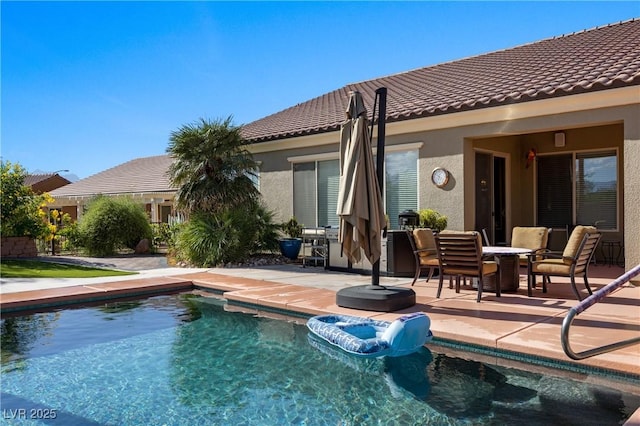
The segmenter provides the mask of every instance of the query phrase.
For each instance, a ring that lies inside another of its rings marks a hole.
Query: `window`
[[[576,224],[594,224],[600,229],[606,229],[613,230],[617,229],[617,160],[615,152],[600,154],[579,154],[576,158]]]
[[[564,227],[573,222],[572,183],[572,154],[565,155],[541,156],[537,157],[537,219],[539,225],[550,227]]]
[[[260,190],[260,167],[255,167],[257,168],[253,169],[253,173],[248,175],[254,186],[259,192]]]
[[[316,162],[309,162],[307,163],[297,163],[293,165],[293,187],[294,209],[294,215],[300,223],[307,227],[312,227],[316,226]]]
[[[318,185],[317,189],[318,221],[318,226],[339,226],[339,220],[336,214],[339,189],[339,160],[331,160],[327,161],[322,161],[318,162]]]
[[[562,227],[573,224],[594,225],[600,229],[609,230],[616,230],[618,226],[617,221],[617,155],[615,151],[596,152],[541,156],[537,160],[537,217],[539,225],[554,227]]]
[[[294,207],[294,214],[300,223],[307,227],[320,226],[338,226],[339,222],[336,212],[339,187],[339,159],[296,163],[293,165]],[[384,195],[387,215],[389,216],[391,229],[398,228],[398,214],[404,210],[417,208],[417,164],[418,152],[414,150],[390,152],[386,154]]]
[[[417,167],[418,151],[404,151],[402,152],[393,152],[385,154],[385,211],[389,218],[390,225],[390,229],[399,229],[398,217],[401,212],[408,209],[417,210]]]

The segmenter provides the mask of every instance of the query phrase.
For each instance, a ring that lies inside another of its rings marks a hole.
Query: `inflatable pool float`
[[[392,322],[345,315],[328,315],[314,316],[308,320],[307,326],[312,333],[330,344],[338,347],[348,353],[362,357],[403,356],[417,351],[426,343],[432,339],[432,334],[430,330],[430,319],[423,313],[415,313],[398,318]]]

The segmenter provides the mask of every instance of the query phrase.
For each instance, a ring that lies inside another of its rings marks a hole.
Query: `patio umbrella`
[[[372,264],[380,259],[381,253],[382,232],[385,226],[383,204],[371,150],[371,141],[367,111],[360,92],[351,92],[347,110],[347,120],[342,124],[341,131],[340,162],[340,180],[337,207],[337,213],[339,217],[339,241],[342,245],[343,252],[352,263],[358,263],[361,259],[361,250]]]
[[[340,163],[340,180],[337,211],[340,226],[338,238],[347,257],[354,264],[361,260],[361,250],[372,264],[371,285],[359,285],[346,287],[336,292],[336,305],[343,307],[373,311],[392,312],[415,305],[416,297],[414,290],[401,287],[383,286],[379,284],[380,268],[381,246],[385,224],[382,200],[385,127],[387,88],[381,87],[376,90],[374,109],[374,117],[378,104],[377,167],[374,167],[366,109],[361,95],[357,92],[351,92],[347,112],[347,119],[343,124],[341,130]]]

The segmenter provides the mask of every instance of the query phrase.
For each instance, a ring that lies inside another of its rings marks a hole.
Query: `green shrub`
[[[178,257],[200,267],[206,267],[222,265],[231,262],[240,262],[247,259],[252,254],[268,251],[273,251],[278,248],[277,235],[278,225],[273,223],[273,214],[260,205],[256,204],[249,208],[240,208],[228,210],[216,215],[202,212],[192,215],[190,219],[183,227],[178,235],[176,244]]]
[[[155,223],[151,225],[152,232],[153,238],[153,246],[157,247],[163,244],[168,245],[169,240],[171,239],[171,235],[170,226],[168,223]]]
[[[252,226],[254,235],[255,235],[253,247],[250,254],[254,254],[262,252],[270,252],[279,250],[278,237],[278,225],[273,222],[274,214],[261,204],[256,204],[252,213],[253,221],[248,224],[249,227]]]
[[[151,227],[145,211],[142,206],[127,198],[114,198],[99,196],[90,202],[85,213],[80,221],[79,232],[82,245],[89,255],[102,256],[111,255],[124,248],[134,249],[141,239],[147,238],[151,241],[152,235]]]
[[[284,223],[280,226],[282,230],[287,236],[289,238],[300,238],[302,235],[304,229],[303,225],[299,223],[295,217],[291,217],[288,221]]]
[[[420,220],[420,226],[422,227],[431,228],[434,232],[439,232],[445,229],[448,224],[448,220],[447,216],[445,216],[432,209],[422,209],[418,212]]]
[[[185,223],[177,236],[176,247],[179,258],[185,260],[194,265],[202,267],[215,266],[224,261],[224,247],[229,244],[227,236],[222,234],[220,230],[221,226],[217,218],[211,214],[199,213],[191,216],[190,220]]]
[[[58,233],[58,235],[64,237],[61,249],[65,251],[77,252],[82,245],[82,240],[81,235],[79,230],[79,226],[77,222],[68,222],[70,223],[65,223]]]

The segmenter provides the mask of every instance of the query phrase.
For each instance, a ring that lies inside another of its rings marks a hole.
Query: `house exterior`
[[[175,212],[173,205],[175,190],[171,185],[167,173],[172,160],[167,154],[149,157],[139,158],[127,162],[49,192],[55,201],[47,206],[51,209],[59,209],[70,215],[72,219],[77,220],[81,217],[87,203],[97,195],[129,197],[144,205],[152,223],[162,222],[166,223]]]
[[[562,247],[568,229],[577,224],[594,224],[603,232],[603,240],[612,242],[628,268],[640,263],[640,104],[640,20],[634,19],[499,51],[351,84],[243,126],[242,132],[260,165],[260,190],[269,208],[277,213],[276,220],[285,220],[294,215],[307,227],[338,225],[335,209],[339,171],[339,132],[351,90],[361,92],[371,116],[375,92],[380,86],[388,89],[385,152],[385,207],[392,230],[399,227],[398,216],[403,210],[430,208],[448,216],[448,229],[487,229],[492,241],[508,243],[513,226],[547,226],[553,228],[552,241]],[[431,177],[435,170],[448,179],[445,185],[434,185]]]
[[[371,117],[375,90],[382,86],[388,89],[385,149],[385,208],[391,229],[399,229],[398,215],[404,210],[430,208],[448,216],[448,229],[486,229],[493,242],[509,242],[513,226],[543,225],[553,228],[552,245],[560,249],[566,240],[566,231],[576,224],[595,224],[614,252],[598,251],[599,258],[612,255],[629,269],[640,262],[640,144],[640,19],[634,19],[520,46],[348,85],[248,124],[241,131],[260,166],[258,186],[268,207],[276,213],[275,221],[286,221],[294,214],[306,227],[337,226],[336,206],[339,176],[339,134],[351,90],[362,93]],[[50,208],[59,208],[78,220],[87,202],[98,194],[133,197],[145,205],[152,222],[165,222],[173,212],[174,191],[167,177],[171,157],[160,155],[131,161],[49,192],[56,199]],[[436,185],[434,170],[445,177],[446,185]]]

